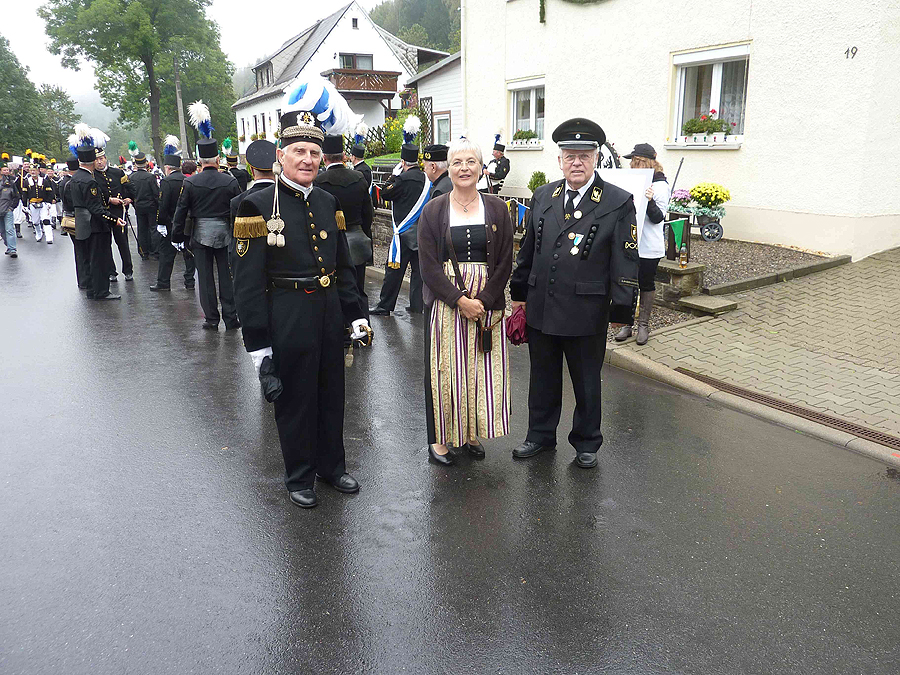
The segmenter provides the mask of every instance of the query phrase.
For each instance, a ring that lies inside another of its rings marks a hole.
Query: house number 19
[[[858,51],[857,47],[853,46],[853,47],[847,49],[845,53],[847,59],[854,59]]]

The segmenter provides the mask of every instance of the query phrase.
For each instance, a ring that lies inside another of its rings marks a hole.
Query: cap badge
[[[575,134],[575,138],[577,139],[581,138],[581,134]]]
[[[311,112],[305,111],[298,116],[298,120],[305,124],[311,125],[315,124],[314,118]]]
[[[424,159],[429,160],[431,159],[431,153],[426,152],[425,154],[424,152]]]

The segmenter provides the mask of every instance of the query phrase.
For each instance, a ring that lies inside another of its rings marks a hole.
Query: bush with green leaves
[[[540,171],[534,171],[529,181],[527,186],[529,190],[533,193],[541,186],[547,184],[547,180],[544,172]]]
[[[533,139],[538,137],[535,131],[529,130],[517,130],[513,136],[513,140],[528,140]]]

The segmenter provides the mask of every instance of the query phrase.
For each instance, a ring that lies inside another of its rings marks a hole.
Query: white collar
[[[583,186],[577,190],[578,194],[578,197],[575,203],[575,207],[579,204],[584,197],[588,190],[594,183],[598,174],[596,169],[591,179]],[[565,186],[567,191],[573,189],[566,180]],[[568,199],[568,195],[566,195],[566,199],[564,203],[567,203]]]
[[[275,180],[266,178],[261,178],[254,181],[254,185],[261,184],[274,184]]]
[[[303,195],[305,199],[308,198],[310,192],[312,191],[313,187],[312,185],[308,186],[303,186],[289,179],[282,173],[280,176],[280,180],[286,185],[296,190],[300,191]]]

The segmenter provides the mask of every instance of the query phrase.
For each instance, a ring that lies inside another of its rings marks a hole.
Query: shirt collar
[[[595,170],[593,175],[584,186],[583,186],[577,190],[578,194],[578,197],[575,204],[578,205],[595,181],[598,175],[597,171]],[[573,189],[566,180],[566,191]],[[567,200],[569,195],[566,195]]]
[[[261,178],[254,181],[254,185],[265,184],[274,184],[275,180],[266,178]]]
[[[280,180],[286,185],[296,190],[300,191],[303,195],[305,199],[308,198],[309,194],[312,190],[313,186],[303,186],[289,179],[282,173],[280,176]]]

